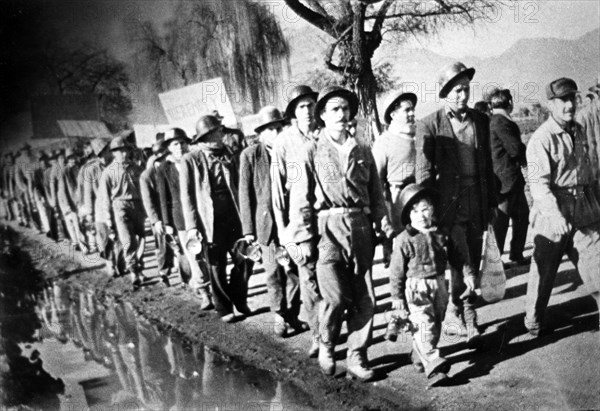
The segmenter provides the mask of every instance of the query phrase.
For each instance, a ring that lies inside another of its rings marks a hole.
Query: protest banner
[[[235,124],[236,121],[234,112],[224,84],[221,78],[216,78],[159,94],[159,98],[161,102],[169,124],[182,128],[192,137],[195,133],[195,125],[199,117],[206,114],[211,114],[216,110],[223,118],[223,124]]]

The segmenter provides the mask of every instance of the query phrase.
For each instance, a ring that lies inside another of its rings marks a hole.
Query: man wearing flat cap
[[[96,220],[106,224],[110,231],[115,231],[123,251],[126,269],[130,276],[134,290],[140,287],[144,280],[139,257],[139,245],[145,234],[145,216],[141,199],[140,182],[141,168],[131,160],[133,147],[127,142],[125,136],[114,137],[109,146],[114,158],[112,163],[103,170],[98,186],[96,208]]]
[[[286,122],[278,109],[272,106],[265,106],[259,112],[260,123],[255,130],[260,142],[245,149],[241,154],[239,196],[240,201],[243,233],[249,244],[255,242],[260,245],[262,256],[261,263],[265,270],[267,290],[270,307],[275,325],[275,334],[282,337],[286,336],[287,330],[286,323],[301,332],[306,325],[298,321],[299,302],[298,274],[295,266],[281,266],[275,257],[277,248],[280,244],[278,233],[273,214],[271,182],[272,148]]]
[[[319,348],[319,328],[318,317],[320,297],[316,274],[317,238],[316,227],[313,221],[312,205],[314,193],[314,182],[309,164],[309,159],[315,147],[315,130],[314,111],[317,95],[309,86],[299,85],[290,90],[289,99],[284,116],[292,122],[275,141],[273,147],[273,172],[272,189],[273,211],[280,244],[285,246],[298,268],[301,300],[305,319],[312,331],[312,342],[307,353],[312,358],[317,356]]]
[[[600,305],[600,278],[598,270],[600,266],[600,210],[596,172],[592,167],[589,158],[589,146],[580,124],[575,121],[577,85],[571,78],[560,78],[547,85],[546,92],[551,116],[534,133],[527,146],[527,157],[529,162],[537,165],[535,175],[530,177],[530,190],[533,201],[530,217],[534,241],[533,265],[529,275],[526,300],[525,326],[532,335],[537,336],[544,328],[544,313],[549,301],[557,271],[565,253],[569,256],[596,302]]]
[[[398,202],[400,193],[405,186],[415,181],[414,170],[416,155],[414,138],[416,130],[415,111],[418,97],[413,93],[400,91],[390,94],[384,106],[384,122],[389,125],[388,129],[377,138],[373,146],[373,154],[376,162],[380,180],[383,186],[389,213],[382,222],[383,227],[391,226],[397,235],[404,229],[400,220],[400,210]],[[391,241],[385,241],[384,246],[384,257],[388,265],[391,253]]]
[[[196,136],[192,143],[191,152],[183,156],[180,172],[180,185],[183,213],[188,239],[200,239],[203,243],[204,260],[209,263],[214,307],[223,322],[235,322],[234,306],[241,314],[247,315],[252,313],[247,304],[247,294],[248,280],[252,270],[252,263],[244,259],[234,248],[236,241],[242,237],[241,221],[238,200],[239,167],[235,156],[223,142],[223,133],[220,121],[211,114],[200,117],[196,125]],[[226,271],[227,261],[227,252],[231,255],[234,265],[228,282]]]
[[[375,231],[379,231],[381,222],[387,211],[376,165],[370,147],[362,145],[347,131],[347,123],[356,116],[358,109],[358,97],[352,92],[340,87],[332,86],[321,91],[315,106],[315,117],[321,127],[311,164],[316,182],[313,209],[318,220],[316,228],[320,238],[318,245],[317,278],[323,300],[319,311],[319,328],[320,344],[318,357],[321,370],[327,375],[335,375],[334,351],[338,340],[345,312],[348,331],[347,371],[349,375],[365,381],[373,378],[374,372],[368,368],[367,350],[370,342],[375,302],[371,274],[374,250]]]
[[[442,68],[438,81],[441,88],[439,95],[445,106],[418,122],[416,137],[416,183],[436,189],[439,193],[439,205],[436,215],[439,227],[446,231],[449,237],[449,261],[452,273],[451,282],[451,313],[463,332],[467,331],[467,343],[472,346],[478,343],[480,335],[478,328],[475,307],[475,290],[481,255],[483,233],[492,219],[497,205],[494,174],[492,166],[488,116],[469,108],[470,84],[475,72],[475,68],[467,68],[463,63],[455,62]]]

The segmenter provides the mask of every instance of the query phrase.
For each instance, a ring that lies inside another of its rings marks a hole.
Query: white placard
[[[223,118],[223,124],[235,124],[236,120],[235,115],[224,84],[221,78],[216,78],[159,94],[159,98],[167,118],[170,124],[184,129],[191,138],[195,133],[195,125],[200,116],[208,114],[212,114],[215,109]]]

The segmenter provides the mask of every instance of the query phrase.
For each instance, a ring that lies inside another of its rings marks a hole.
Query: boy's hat
[[[402,191],[399,198],[399,204],[401,215],[401,223],[406,226],[410,223],[410,212],[413,205],[419,200],[425,197],[430,198],[433,203],[437,198],[437,193],[434,189],[426,187],[414,183],[406,186]]]

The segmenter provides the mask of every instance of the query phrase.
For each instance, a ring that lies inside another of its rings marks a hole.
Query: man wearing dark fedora
[[[475,290],[481,256],[483,233],[494,216],[497,205],[495,183],[491,157],[489,129],[489,117],[468,107],[470,84],[476,69],[466,67],[463,63],[455,62],[446,66],[441,70],[438,82],[441,88],[439,95],[445,106],[423,119],[417,124],[416,143],[416,183],[436,189],[439,193],[439,205],[436,215],[440,229],[447,231],[449,238],[449,261],[452,274],[450,288],[451,301],[450,320],[466,326],[468,344],[475,345],[480,337],[475,308]]]
[[[223,133],[221,124],[217,118],[211,115],[204,115],[196,123],[196,136],[192,142],[191,152],[183,156],[180,172],[180,182],[181,198],[186,231],[188,239],[200,239],[203,243],[204,260],[209,262],[214,307],[223,322],[235,321],[234,306],[241,314],[248,315],[252,312],[247,304],[248,279],[252,271],[252,262],[247,260],[234,249],[235,242],[242,237],[242,231],[238,197],[239,167],[235,156],[223,142]],[[227,252],[231,255],[234,265],[228,282],[226,271],[227,261]]]
[[[391,226],[397,235],[403,228],[400,218],[400,213],[398,202],[400,193],[405,186],[414,182],[415,151],[414,138],[416,130],[415,111],[417,103],[417,96],[412,92],[398,91],[391,94],[387,99],[384,105],[384,122],[389,125],[388,129],[377,138],[373,146],[373,154],[376,162],[380,180],[383,186],[389,213],[389,217],[385,216],[381,226]],[[387,241],[384,245],[386,265],[389,261],[391,250],[391,241]]]
[[[156,255],[159,274],[164,284],[169,285],[169,276],[173,262],[173,255],[172,251],[166,244],[164,227],[161,216],[161,209],[159,192],[157,178],[157,170],[163,162],[167,153],[161,144],[164,133],[157,133],[157,140],[152,147],[152,155],[148,158],[145,169],[140,176],[140,190],[142,198],[142,202],[150,223],[152,232],[155,240]]]
[[[273,315],[275,334],[284,337],[287,333],[286,323],[300,331],[304,328],[304,324],[297,319],[299,311],[299,299],[298,276],[296,267],[284,267],[279,265],[275,257],[279,239],[273,213],[271,182],[270,174],[272,159],[272,148],[286,122],[279,110],[271,106],[265,106],[259,112],[260,123],[255,129],[259,142],[243,151],[241,155],[239,195],[244,236],[249,243],[257,242],[260,246],[262,254],[262,264],[266,273],[266,282],[270,308]]]
[[[131,160],[133,148],[126,140],[124,136],[114,137],[110,143],[109,148],[114,158],[113,162],[103,170],[98,186],[96,208],[96,220],[106,224],[109,232],[114,231],[123,250],[125,269],[129,273],[134,290],[140,287],[145,279],[143,275],[138,255],[140,242],[145,237],[145,217],[140,190],[140,177],[142,169]]]
[[[274,142],[272,163],[275,174],[272,183],[273,210],[280,244],[285,245],[298,268],[302,306],[305,319],[312,331],[312,341],[308,353],[311,358],[317,357],[319,347],[319,331],[318,314],[320,297],[316,274],[317,238],[316,227],[313,221],[312,205],[314,189],[314,183],[309,161],[315,146],[315,130],[314,111],[317,95],[309,86],[299,85],[290,90],[289,101],[286,107],[285,116],[291,123]]]
[[[532,335],[537,336],[544,328],[544,314],[550,298],[556,274],[564,254],[569,256],[596,302],[600,305],[600,277],[597,272],[600,265],[600,210],[597,171],[593,169],[589,160],[589,146],[580,124],[575,121],[577,85],[571,78],[560,78],[546,85],[546,93],[551,116],[534,133],[527,146],[527,157],[529,162],[537,165],[535,178],[529,178],[530,190],[533,201],[530,217],[534,243],[533,264],[527,287],[525,325]]]
[[[157,170],[158,188],[160,199],[160,209],[163,229],[166,235],[173,236],[173,241],[176,241],[180,249],[178,252],[179,270],[182,281],[189,286],[194,294],[201,299],[200,309],[207,310],[214,308],[210,293],[210,277],[207,262],[199,258],[186,247],[188,240],[183,213],[180,185],[180,171],[183,158],[189,151],[190,140],[183,129],[178,128],[172,128],[165,133],[164,139],[161,144],[167,155],[166,159]]]
[[[318,245],[317,277],[322,300],[319,312],[319,327],[320,345],[318,358],[321,369],[327,375],[335,375],[334,351],[338,340],[345,312],[348,331],[347,375],[363,380],[371,380],[375,374],[368,366],[367,351],[371,336],[375,301],[371,273],[374,251],[374,237],[387,211],[376,165],[370,147],[360,144],[347,132],[347,123],[357,115],[359,101],[356,94],[340,87],[330,86],[321,91],[315,106],[316,120],[321,127],[311,164],[315,180],[315,198],[313,209],[318,219],[316,232],[321,236]]]

